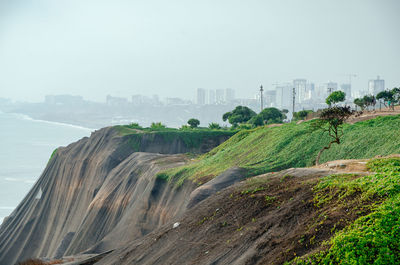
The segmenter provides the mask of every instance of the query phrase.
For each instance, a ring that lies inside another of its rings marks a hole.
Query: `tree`
[[[151,129],[155,129],[155,130],[159,129],[163,129],[167,127],[166,126],[160,122],[152,122],[151,126],[150,127]]]
[[[394,103],[400,104],[400,87],[398,88],[394,87],[396,88],[394,88],[391,90],[393,95]]]
[[[265,124],[278,123],[283,123],[283,120],[287,118],[285,114],[276,108],[272,107],[268,108],[266,108],[261,111],[258,115],[260,115],[262,118]]]
[[[340,140],[343,135],[342,127],[344,123],[353,113],[349,105],[344,107],[338,106],[333,107],[329,108],[323,110],[319,118],[312,123],[314,130],[322,130],[327,133],[331,140],[328,145],[323,147],[319,152],[316,159],[316,165],[319,165],[319,160],[321,155],[325,150],[330,149],[331,145],[335,143],[340,145]]]
[[[385,106],[390,108],[392,104],[393,108],[394,108],[394,94],[393,92],[388,90],[384,90],[384,91],[379,92],[376,97],[376,99],[381,100],[383,100],[383,102]]]
[[[208,127],[210,128],[208,129],[221,129],[221,126],[217,123],[210,123]]]
[[[270,107],[272,108],[266,108],[262,110],[259,114],[253,117],[248,122],[254,126],[260,126],[264,124],[281,123],[283,123],[283,120],[286,119],[286,115],[281,111],[276,108]]]
[[[262,115],[257,115],[253,117],[249,122],[251,124],[256,127],[264,125],[264,121],[262,117],[260,116]]]
[[[333,91],[326,99],[326,105],[327,103],[330,107],[333,104],[338,104],[336,103],[343,102],[345,100],[345,96],[346,96],[344,92],[340,91]]]
[[[294,120],[303,120],[307,118],[305,117],[307,117],[309,113],[313,113],[313,110],[301,110],[303,111],[295,112],[293,114]]]
[[[361,110],[364,110],[366,106],[365,102],[363,98],[356,98],[355,100],[354,98],[354,103],[355,105],[360,107]]]
[[[363,98],[364,104],[365,102],[366,107],[373,106],[375,107],[376,103],[376,99],[374,95],[365,95]]]
[[[191,128],[197,128],[200,123],[200,121],[198,119],[192,118],[190,119],[189,119],[187,123],[188,123]]]
[[[245,123],[251,119],[253,117],[257,115],[254,111],[249,108],[245,106],[237,106],[233,111],[225,113],[222,118],[224,122],[228,120],[231,125],[237,126],[238,124]]]

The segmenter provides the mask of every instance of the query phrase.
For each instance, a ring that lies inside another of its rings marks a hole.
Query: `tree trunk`
[[[324,151],[328,149],[330,149],[330,148],[333,143],[337,143],[339,141],[335,140],[333,141],[331,141],[328,146],[323,147],[319,152],[316,159],[315,164],[317,166],[319,165],[319,161],[320,157],[323,152]]]

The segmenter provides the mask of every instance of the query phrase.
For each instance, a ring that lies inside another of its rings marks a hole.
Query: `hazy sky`
[[[90,100],[104,101],[107,94],[127,97],[134,94],[158,94],[163,97],[176,96],[193,99],[197,87],[210,88],[235,88],[239,97],[251,97],[262,83],[267,88],[272,88],[272,83],[289,81],[300,77],[319,83],[331,81],[343,82],[349,79],[343,74],[354,73],[359,76],[353,79],[353,86],[359,89],[367,86],[368,79],[374,78],[379,74],[386,82],[387,87],[400,86],[400,0],[394,0],[182,0],[0,0],[0,97],[8,97],[21,100],[41,101],[46,94],[79,94]]]

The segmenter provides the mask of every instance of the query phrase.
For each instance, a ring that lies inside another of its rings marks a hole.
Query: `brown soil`
[[[363,121],[375,118],[379,116],[384,116],[399,115],[400,113],[400,106],[396,106],[394,110],[390,110],[386,108],[382,108],[382,110],[376,109],[378,110],[365,111],[360,115],[354,115],[349,118],[347,122],[351,124],[353,124],[357,122]]]
[[[347,123],[352,124],[356,123],[357,122],[368,120],[375,118],[379,116],[384,116],[399,115],[400,113],[400,106],[395,106],[394,110],[382,107],[381,111],[380,109],[372,110],[364,110],[363,112],[359,112],[352,116],[347,120]],[[300,123],[318,118],[319,113],[311,113],[305,120],[301,120],[297,121],[297,124],[301,124]]]
[[[339,201],[334,198],[330,202],[318,207],[313,199],[315,195],[313,188],[321,177],[340,172],[324,168],[318,168],[290,169],[275,173],[271,173],[255,177],[226,189],[207,199],[186,213],[179,223],[179,227],[173,228],[173,222],[122,249],[117,250],[99,262],[99,264],[282,264],[298,256],[303,256],[321,249],[321,243],[331,237],[336,231],[341,229],[360,216],[365,214],[369,211],[361,207],[357,193],[351,197]],[[355,161],[349,163],[351,168]]]

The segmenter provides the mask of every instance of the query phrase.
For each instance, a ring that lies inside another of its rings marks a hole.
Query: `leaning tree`
[[[332,144],[336,143],[337,144],[341,144],[341,138],[343,135],[343,125],[348,118],[354,113],[349,106],[333,106],[335,107],[328,108],[323,110],[319,118],[315,120],[312,125],[314,130],[321,130],[325,133],[327,133],[330,138],[330,141],[328,145],[323,147],[319,152],[316,158],[315,164],[319,166],[320,155],[326,150],[331,148]]]

